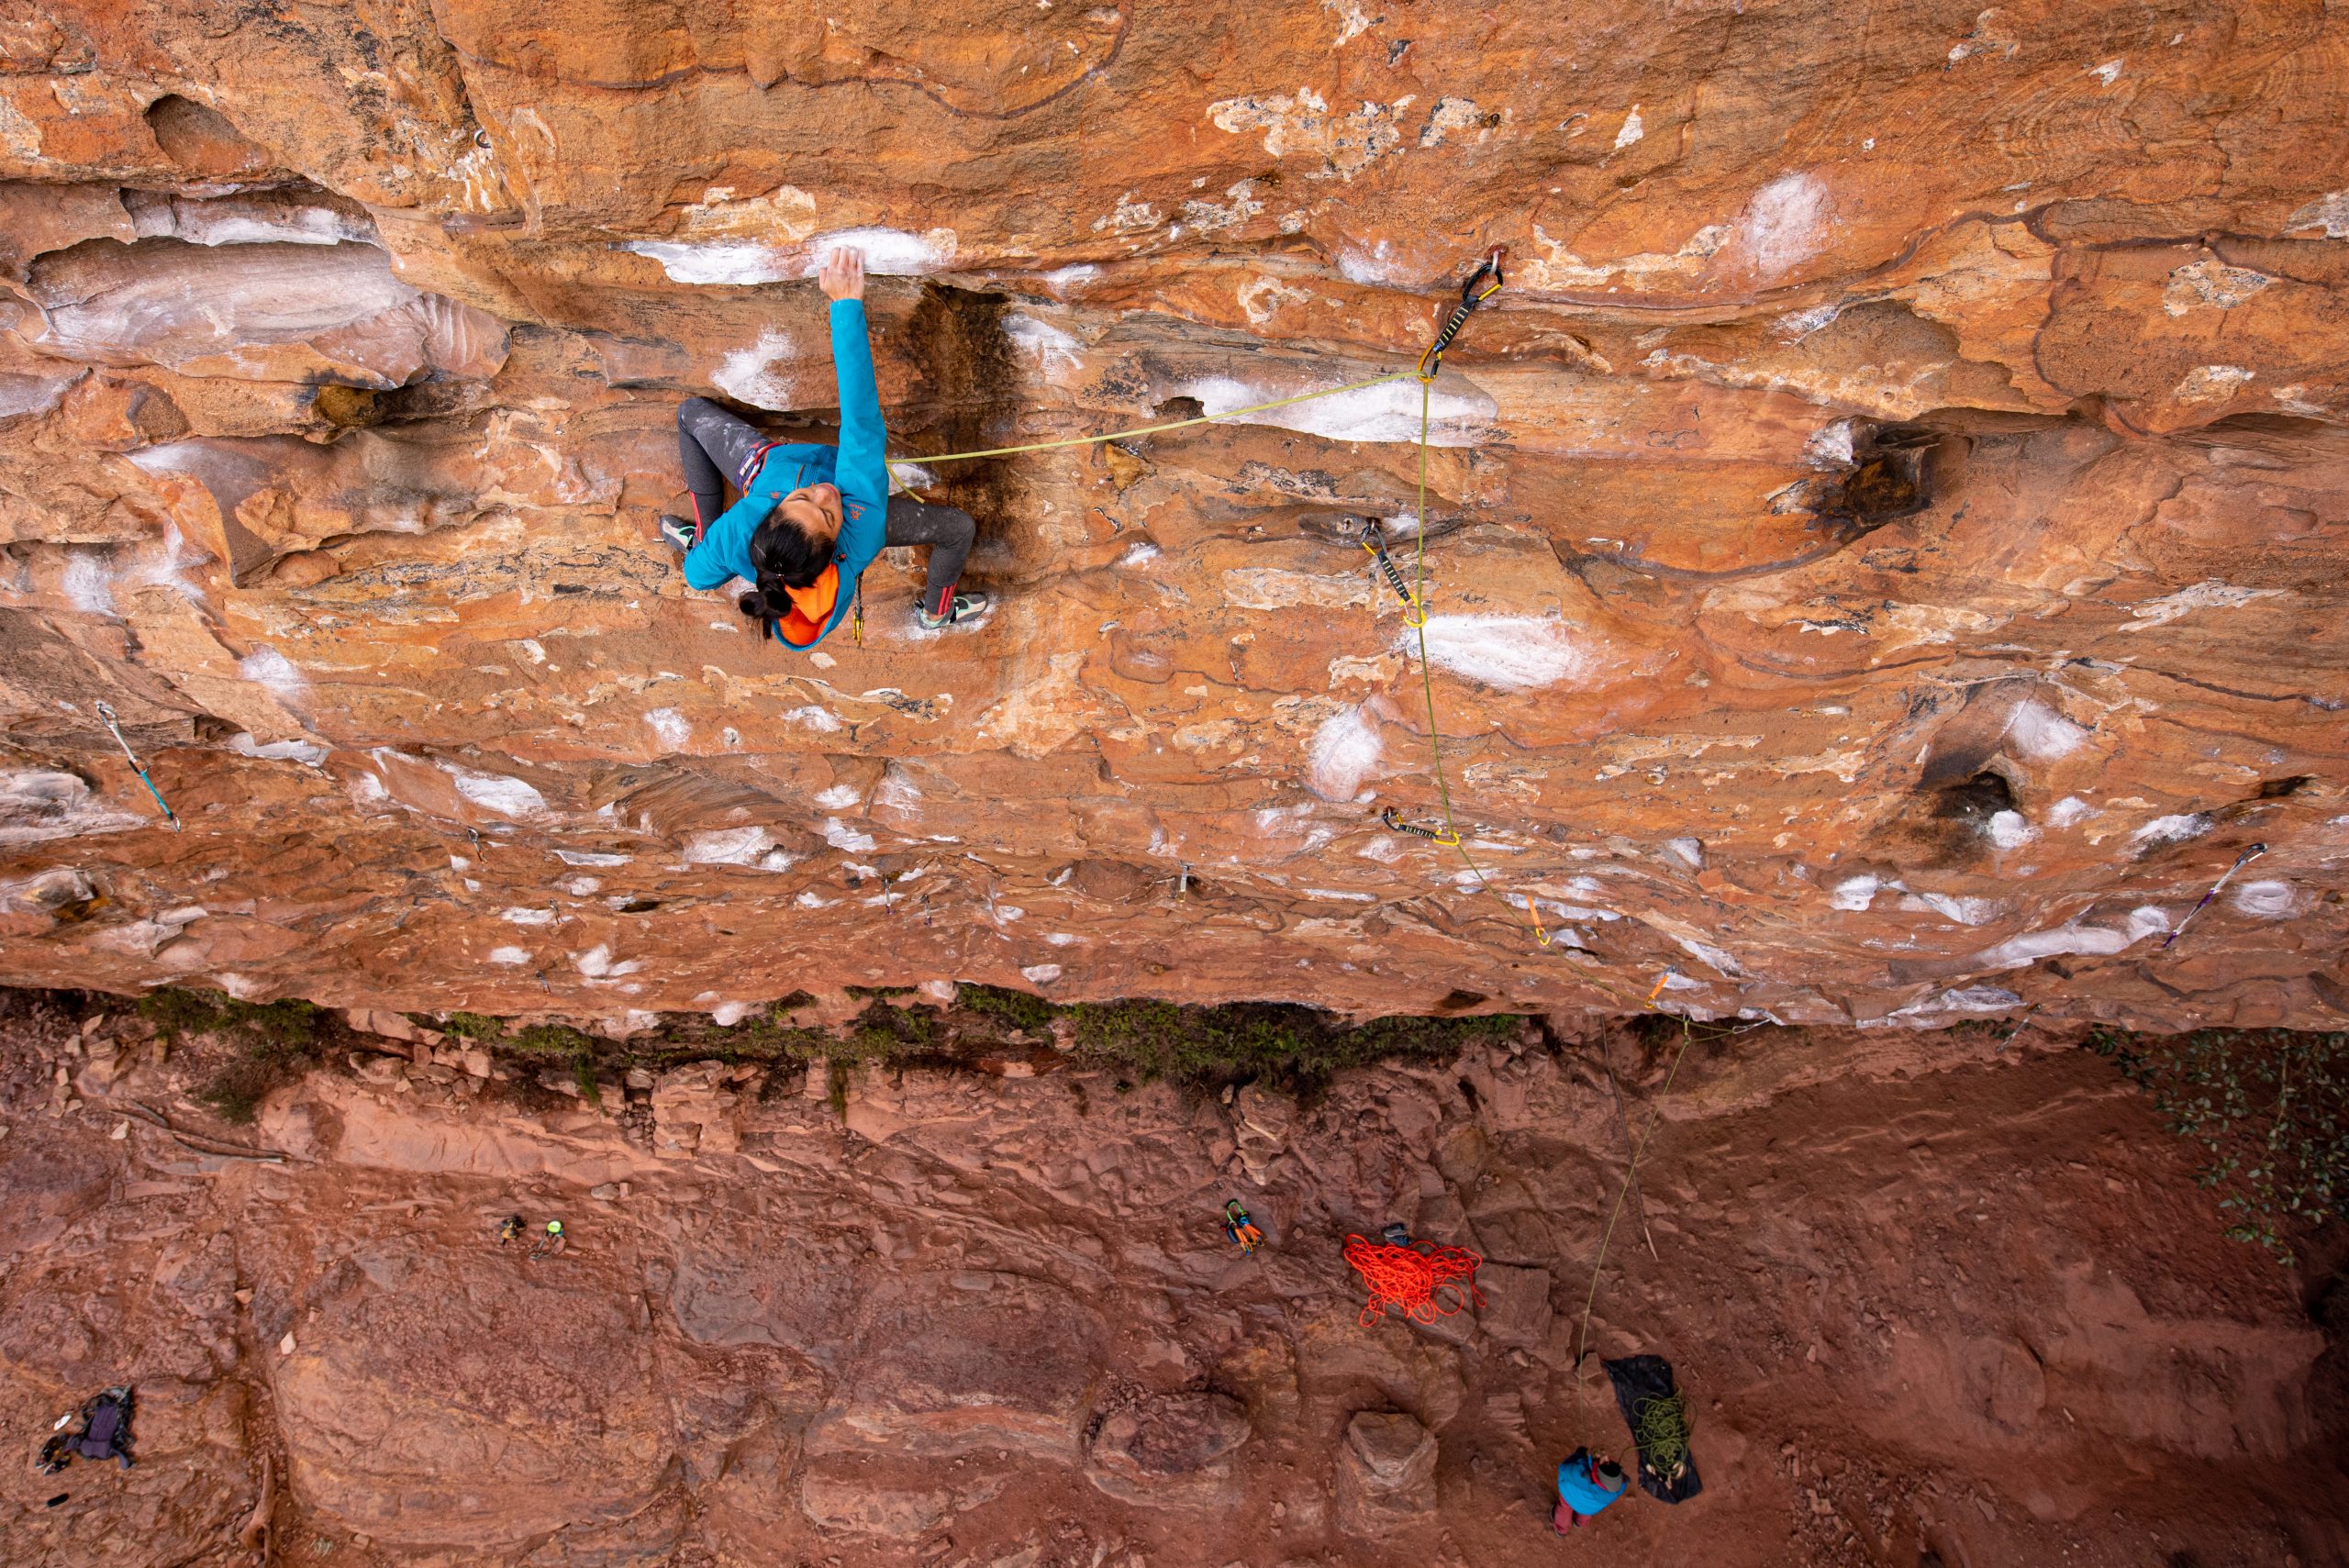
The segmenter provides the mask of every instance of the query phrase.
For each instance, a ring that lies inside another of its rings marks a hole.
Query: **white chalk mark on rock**
[[[1598,662],[1591,653],[1576,645],[1562,623],[1539,617],[1447,615],[1429,617],[1425,628],[1428,657],[1437,667],[1501,691],[1537,689],[1584,677],[1595,671]],[[1397,653],[1416,653],[1418,634],[1402,628],[1392,645]]]
[[[1379,764],[1384,749],[1379,724],[1364,706],[1349,708],[1323,722],[1307,747],[1307,787],[1322,799],[1336,802],[1352,801]]]
[[[2198,609],[2239,607],[2258,599],[2283,595],[2288,590],[2269,588],[2246,588],[2230,584],[2216,579],[2210,579],[2173,594],[2131,607],[2132,623],[2119,628],[2125,632],[2136,632],[2165,625]]]

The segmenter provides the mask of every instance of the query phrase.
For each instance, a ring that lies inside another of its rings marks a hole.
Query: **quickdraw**
[[[1402,821],[1396,807],[1390,806],[1382,809],[1380,818],[1384,825],[1392,830],[1425,839],[1432,842],[1448,846],[1458,846],[1461,841],[1456,828],[1449,826],[1440,830]]]
[[[1495,246],[1474,274],[1463,284],[1461,300],[1419,362],[1418,373],[1421,382],[1432,382],[1440,370],[1442,357],[1475,309],[1505,284],[1502,264],[1506,246]],[[1478,288],[1488,276],[1492,281],[1488,287]]]
[[[2167,936],[2158,951],[2165,951],[2175,942],[2195,917],[2214,900],[2236,873],[2244,866],[2267,852],[2267,846],[2263,842],[2255,842],[2245,849],[2189,912]]]
[[[1424,605],[1406,583],[1386,547],[1380,526],[1374,520],[1369,535],[1363,542],[1363,548],[1368,552],[1403,606],[1406,626],[1415,628],[1424,626],[1426,615]]]
[[[119,726],[117,715],[108,703],[102,700],[95,703],[95,712],[111,733],[132,767],[150,793],[165,818],[176,832],[184,827],[130,747]]]

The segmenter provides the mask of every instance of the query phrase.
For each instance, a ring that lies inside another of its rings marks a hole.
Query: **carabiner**
[[[1462,287],[1461,300],[1419,362],[1418,373],[1421,382],[1432,382],[1440,370],[1442,355],[1448,349],[1474,310],[1503,286],[1505,279],[1501,264],[1507,247],[1496,244]],[[1494,282],[1479,293],[1478,286],[1488,275]]]
[[[1377,567],[1384,574],[1403,606],[1406,626],[1414,628],[1424,627],[1426,619],[1425,606],[1407,585],[1386,546],[1378,524],[1373,522],[1371,536],[1364,540],[1362,547],[1372,555]]]

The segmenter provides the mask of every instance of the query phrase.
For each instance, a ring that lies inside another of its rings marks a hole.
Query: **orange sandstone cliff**
[[[1132,0],[672,6],[592,0],[262,6],[62,0],[0,24],[0,530],[6,540],[0,980],[607,1018],[754,1003],[796,990],[959,976],[1079,996],[1286,997],[1362,1012],[1493,1005],[1564,1014],[1675,1008],[1807,1023],[1931,1025],[1971,1015],[2318,1025],[2340,1019],[2349,443],[2349,16],[2310,4],[1600,6],[1417,0],[1142,6]],[[1427,653],[1336,518],[1416,515],[1420,395],[1409,380],[1127,443],[937,467],[924,490],[977,515],[987,621],[932,636],[910,622],[917,561],[891,551],[867,578],[868,631],[802,658],[758,642],[724,595],[686,592],[653,528],[682,498],[671,413],[694,393],[820,440],[834,396],[812,267],[832,243],[862,245],[893,450],[908,456],[1051,439],[1226,410],[1408,369],[1477,256],[1507,246],[1507,279],[1430,387]],[[1430,695],[1453,813],[1496,897],[1452,849],[1383,825],[1440,822]],[[106,701],[186,829],[170,832],[95,714]],[[2174,948],[2162,937],[2254,842],[2266,846]]]

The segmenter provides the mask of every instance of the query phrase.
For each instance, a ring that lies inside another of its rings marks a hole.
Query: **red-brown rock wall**
[[[2338,1562],[2349,1540],[2338,1440],[2345,1371],[2337,1298],[2311,1312],[2326,1242],[2295,1272],[2223,1233],[2233,1217],[2194,1175],[2199,1155],[2104,1059],[2046,1039],[1757,1029],[1673,1057],[1611,1029],[1562,1050],[1520,1026],[1441,1059],[1349,1069],[1308,1102],[1252,1083],[1224,1103],[1053,1054],[1030,1077],[903,1064],[702,1062],[589,1077],[473,1051],[345,1036],[333,1062],[270,1095],[252,1127],[224,1126],[191,1096],[238,1047],[14,996],[1,998],[0,1421],[28,1454],[50,1422],[103,1386],[136,1386],[135,1467],[11,1468],[0,1488],[11,1568],[251,1563],[230,1541],[259,1499],[285,1568],[802,1563],[1048,1568],[1555,1563],[1554,1467],[1580,1443],[1629,1462],[1631,1441],[1589,1351],[1665,1355],[1686,1393],[1703,1493],[1676,1507],[1635,1494],[1597,1521],[1603,1559],[1844,1568]],[[1480,1255],[1475,1299],[1425,1325],[1390,1310],[1369,1325],[1345,1240],[1387,1225]],[[1266,1240],[1244,1257],[1220,1229],[1237,1196]],[[1626,1162],[1652,1115],[1661,1118],[1615,1223]]]
[[[1919,1024],[1989,1012],[2319,1025],[2340,1016],[2349,458],[2349,22],[2307,5],[1902,6],[1858,24],[1826,4],[1679,10],[1433,4],[860,6],[386,3],[284,11],[69,3],[0,28],[0,632],[2,978],[128,989],[172,982],[370,1005],[626,1015],[952,974],[1085,995],[1290,996],[1362,1011],[1479,1004],[1629,1012],[1651,995],[1706,1014]],[[1508,246],[1508,280],[1428,388],[1429,657],[1334,518],[1415,512],[1422,406],[1409,380],[1126,443],[938,468],[923,489],[980,517],[972,576],[998,600],[980,627],[924,634],[907,610],[918,560],[893,550],[868,575],[869,629],[802,658],[758,644],[724,595],[686,592],[652,524],[682,501],[671,414],[692,393],[820,439],[834,399],[814,261],[836,242],[863,246],[892,450],[907,455],[1055,439],[1252,405],[1408,369],[1475,257]],[[94,714],[110,702],[187,831],[167,832]],[[2163,937],[2253,842],[2267,846],[2174,948]],[[1380,822],[1435,823],[1447,789],[1473,861]]]

